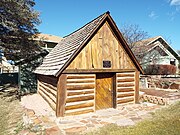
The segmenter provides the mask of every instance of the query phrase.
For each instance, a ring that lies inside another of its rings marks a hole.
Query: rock
[[[24,125],[26,125],[30,124],[30,120],[29,117],[28,117],[24,115],[23,117],[23,121]]]
[[[48,116],[43,116],[39,118],[41,119],[41,121],[45,123],[51,122],[51,121]]]
[[[26,135],[30,132],[27,130],[23,130],[19,132],[18,135]]]
[[[98,116],[95,116],[95,115],[90,118],[98,118]]]
[[[133,117],[129,119],[133,120],[131,121],[137,122],[143,119],[139,117]]]
[[[100,124],[104,125],[111,124],[108,122],[103,121],[99,122]]]
[[[92,128],[90,127],[95,127],[95,125],[93,124],[86,124],[86,126]]]
[[[85,126],[81,126],[79,127],[75,127],[64,129],[67,134],[72,133],[78,133],[86,130],[88,128]]]
[[[83,120],[79,121],[85,124],[89,123],[87,122],[89,121]]]
[[[43,122],[40,122],[42,121],[38,119],[38,118],[34,118],[36,119],[33,119],[33,123],[36,125],[37,125]]]
[[[113,115],[117,115],[119,112],[119,110],[111,108],[107,109],[105,109],[96,111],[96,114],[102,117],[108,117]]]
[[[130,119],[128,118],[122,118],[124,119],[120,119],[116,121],[116,124],[119,126],[128,126],[136,124]]]
[[[35,115],[35,112],[33,110],[27,109],[26,115],[29,117],[31,117]]]
[[[94,124],[98,124],[100,123],[96,120],[91,120],[91,123]]]
[[[26,135],[37,135],[37,133],[31,132],[30,132]]]
[[[148,112],[146,111],[141,111],[137,112],[138,116],[146,115]]]
[[[54,126],[56,127],[49,128],[45,130],[45,135],[63,135],[62,131],[57,127],[59,126]]]

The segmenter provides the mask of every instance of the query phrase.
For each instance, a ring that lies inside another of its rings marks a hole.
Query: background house
[[[178,68],[180,60],[180,56],[164,39],[160,36],[155,37],[151,38],[136,42],[133,47],[132,50],[138,60],[143,68],[146,74],[174,74],[179,72],[179,68]]]
[[[14,63],[12,61],[8,61],[6,58],[6,56],[5,58],[3,52],[0,52],[0,74],[3,73],[12,73],[16,72],[17,74],[18,70],[18,67],[12,64]]]
[[[42,48],[47,50],[49,53],[52,49],[53,48],[63,39],[61,37],[53,35],[41,33],[39,34],[38,34],[34,36],[34,40],[41,42],[43,43],[40,44]]]

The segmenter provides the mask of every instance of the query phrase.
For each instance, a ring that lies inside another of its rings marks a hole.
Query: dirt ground
[[[23,126],[23,122],[22,117],[24,112],[22,111],[24,110],[22,106],[20,105],[19,101],[16,96],[16,87],[8,87],[10,86],[3,88],[0,89],[0,135],[16,134]]]

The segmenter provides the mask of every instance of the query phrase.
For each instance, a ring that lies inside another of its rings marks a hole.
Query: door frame
[[[96,93],[97,87],[96,83],[98,82],[96,82],[97,78],[97,74],[111,74],[112,76],[112,90],[111,94],[112,100],[111,98],[112,104],[112,108],[116,108],[117,106],[117,104],[116,99],[117,101],[116,94],[117,93],[116,86],[116,73],[114,72],[105,72],[101,73],[96,73],[95,76],[96,74],[95,81],[95,111],[96,109]]]

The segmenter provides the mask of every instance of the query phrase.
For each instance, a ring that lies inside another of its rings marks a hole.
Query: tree
[[[30,57],[38,53],[39,52],[41,52],[41,48],[38,46],[37,42],[33,41],[32,37],[37,33],[38,33],[38,31],[36,27],[40,22],[39,17],[39,13],[33,9],[33,8],[35,4],[34,0],[1,0],[0,5],[0,49],[1,51],[2,49],[4,54],[7,59],[16,60],[25,59]]]
[[[21,69],[19,73],[20,77],[20,85],[19,89],[21,89],[21,91],[27,92],[31,92],[36,90],[36,77],[33,73],[32,71],[42,62],[42,58],[46,55],[47,55],[47,51],[44,50],[38,45],[42,42],[40,42],[33,40],[34,36],[38,33],[36,26],[41,23],[40,22],[39,17],[39,13],[33,9],[33,8],[35,4],[34,0],[1,0],[0,5],[0,49],[4,54],[4,55],[7,59],[15,61],[15,65],[19,65],[20,69]]]
[[[135,24],[124,24],[122,27],[121,31],[125,39],[129,45],[130,48],[132,49],[134,47],[134,43],[137,43],[135,42],[140,41],[144,39],[149,38],[148,32],[146,32],[140,29],[139,25]]]

